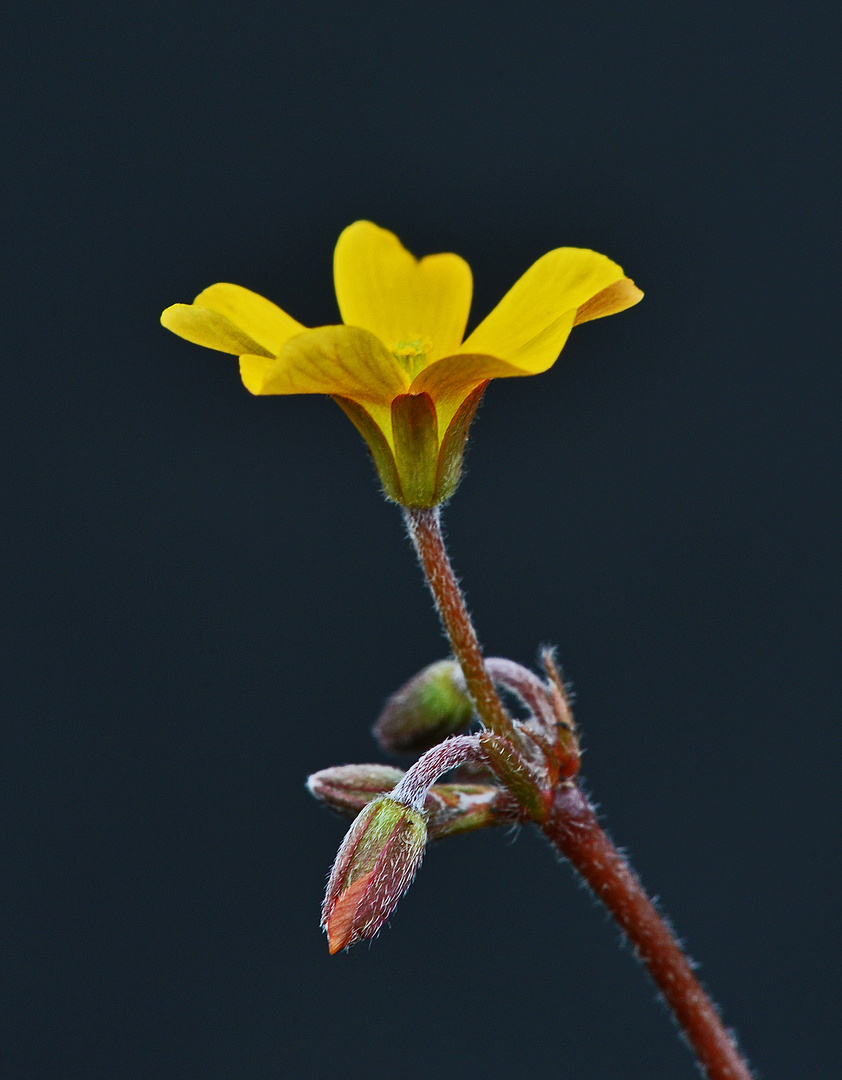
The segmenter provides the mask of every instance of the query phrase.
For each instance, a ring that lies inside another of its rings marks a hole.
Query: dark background
[[[474,323],[545,250],[565,244],[593,247],[619,261],[648,293],[634,311],[578,329],[549,375],[492,384],[473,433],[466,480],[446,515],[453,553],[488,650],[530,664],[541,642],[554,642],[578,692],[588,782],[612,830],[674,922],[763,1078],[834,1076],[841,1065],[833,991],[838,981],[839,431],[838,118],[831,75],[839,28],[835,4],[613,3],[235,4],[146,1],[142,4],[26,5],[7,17],[1,64],[12,108],[5,123],[3,463],[6,467],[2,837],[3,1077],[214,1080],[455,1075],[467,1080],[542,1077],[683,1080],[694,1065],[616,931],[535,834],[482,833],[433,847],[415,884],[379,940],[330,960],[317,923],[323,880],[344,828],[304,793],[305,775],[328,764],[380,759],[368,730],[386,696],[414,670],[447,652],[395,510],[382,501],[360,438],[332,402],[316,398],[252,398],[240,385],[234,360],[178,341],[157,325],[160,309],[222,279],[253,287],[311,326],[336,320],[330,257],[339,230],[361,216],[393,229],[415,253],[457,250],[475,269]]]

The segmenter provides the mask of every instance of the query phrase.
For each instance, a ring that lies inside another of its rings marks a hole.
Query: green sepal
[[[460,481],[464,451],[470,427],[480,401],[488,385],[488,379],[474,389],[462,403],[450,423],[445,433],[439,453],[435,486],[436,502],[443,502],[452,496]]]
[[[333,394],[333,399],[346,414],[368,445],[386,498],[411,509],[429,509],[450,498],[459,484],[465,445],[475,412],[488,384],[487,380],[474,389],[462,403],[450,422],[440,444],[436,406],[428,393],[397,395],[390,406],[394,450],[382,430],[362,404],[348,398]]]
[[[382,431],[369,414],[360,404],[348,398],[334,395],[333,399],[346,414],[368,445],[386,497],[399,504],[405,504],[397,467],[392,450]]]
[[[436,475],[438,460],[438,423],[435,407],[429,393],[398,395],[391,403],[392,428],[395,447],[395,459],[403,497],[403,506],[415,509],[427,509],[437,504]]]
[[[503,785],[518,801],[535,821],[540,822],[546,819],[548,812],[548,807],[541,791],[529,770],[508,740],[485,730],[479,735],[480,745],[490,767]]]

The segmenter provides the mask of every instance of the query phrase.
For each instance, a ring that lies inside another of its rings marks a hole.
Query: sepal
[[[382,430],[370,414],[360,403],[334,394],[333,399],[347,415],[365,441],[369,449],[385,495],[388,499],[399,504],[403,503],[403,495],[394,454]]]
[[[440,417],[433,397],[427,392],[397,394],[392,400],[389,413],[382,416],[382,410],[345,396],[333,395],[333,400],[341,407],[368,445],[386,498],[410,509],[429,509],[449,499],[457,488],[461,475],[463,454],[471,423],[488,383],[487,379],[468,393],[448,423],[445,431],[440,431]]]
[[[398,395],[391,403],[391,413],[396,465],[403,497],[400,503],[409,508],[429,508],[441,501],[436,494],[436,478],[439,450],[437,413],[432,399],[428,393]]]
[[[436,784],[431,787],[427,795],[425,810],[428,815],[428,841],[432,842],[446,837],[487,827],[516,822],[522,817],[520,806],[507,790],[497,785],[483,784]]]
[[[439,453],[436,477],[436,498],[438,503],[446,501],[454,494],[461,478],[463,456],[471,424],[488,383],[488,379],[474,389],[464,400],[455,414],[443,436]]]

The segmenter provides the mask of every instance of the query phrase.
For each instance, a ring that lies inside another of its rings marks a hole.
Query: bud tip
[[[354,924],[360,901],[364,896],[373,874],[369,873],[352,884],[339,896],[325,923],[330,955],[334,955],[359,940],[359,935],[355,935]]]

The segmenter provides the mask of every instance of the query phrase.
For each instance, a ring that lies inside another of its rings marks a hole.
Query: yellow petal
[[[220,351],[237,355],[245,353],[254,353],[268,358],[274,354],[252,338],[225,316],[207,308],[189,304],[175,304],[165,310],[160,317],[162,325],[183,338],[199,345]]]
[[[547,253],[529,268],[483,322],[477,327],[460,348],[465,353],[492,355],[507,361],[521,370],[521,374],[534,374],[547,370],[555,361],[572,327],[578,309],[602,291],[624,277],[622,269],[606,257],[588,249],[560,248]]]
[[[473,354],[469,355],[460,354],[442,358],[424,370],[413,380],[409,392],[413,394],[428,393],[435,403],[440,431],[446,430],[458,410],[468,395],[479,385],[493,378],[523,376],[528,372],[494,356]]]
[[[277,355],[284,344],[292,337],[307,329],[276,305],[262,296],[243,287],[228,283],[217,283],[205,289],[194,299],[194,304],[211,310],[223,315],[272,354]]]
[[[391,400],[408,389],[409,379],[400,363],[373,334],[355,327],[341,326],[326,326],[300,333],[286,344],[277,358],[248,355],[241,356],[240,369],[244,385],[254,394],[287,394],[316,393],[340,396],[365,404],[368,411],[385,431],[391,431]]]
[[[470,266],[455,254],[436,254],[418,260],[406,250],[394,234],[367,221],[358,221],[344,230],[337,243],[334,258],[335,289],[342,318],[346,324],[364,328],[379,337],[389,349],[404,343],[419,342],[426,346],[426,362],[453,353],[462,340],[471,303],[472,279]]]
[[[287,340],[307,329],[274,304],[250,290],[228,283],[217,283],[202,291],[190,305],[176,304],[166,309],[161,317],[162,324],[176,334],[196,344],[236,355],[255,354],[262,356],[275,356]]]
[[[644,293],[628,278],[622,278],[593,297],[579,308],[574,321],[574,325],[600,318],[620,312],[638,303],[643,297]]]

